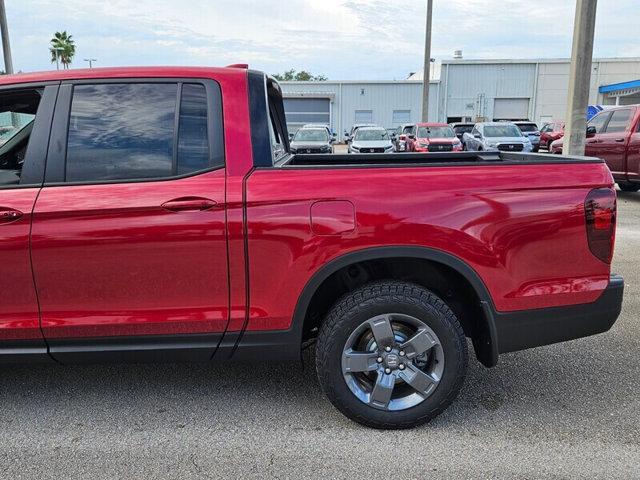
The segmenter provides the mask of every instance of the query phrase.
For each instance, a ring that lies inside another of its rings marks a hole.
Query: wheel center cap
[[[393,353],[390,353],[385,356],[385,366],[391,369],[395,369],[399,366],[400,360],[398,355]]]

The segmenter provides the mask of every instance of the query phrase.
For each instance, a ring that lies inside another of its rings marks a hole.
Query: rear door
[[[17,353],[29,353],[46,355],[46,347],[39,325],[38,303],[33,279],[29,249],[29,236],[33,208],[42,184],[49,132],[58,86],[54,85],[4,88],[0,91],[0,262],[2,269],[0,276],[0,357]]]
[[[228,274],[225,211],[225,179],[221,96],[218,84],[208,80],[146,80],[62,83],[54,118],[44,186],[35,205],[32,235],[32,257],[41,310],[41,325],[55,359],[72,350],[98,348],[113,337],[128,336],[131,345],[158,341],[159,336],[172,339],[191,334],[204,334],[201,352],[205,358],[213,353],[216,335],[224,331],[228,317]]]
[[[628,179],[635,181],[640,181],[640,109],[636,109],[636,118],[631,130],[627,150],[626,170]]]

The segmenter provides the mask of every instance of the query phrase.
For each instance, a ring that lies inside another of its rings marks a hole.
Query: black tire
[[[626,192],[638,192],[640,189],[640,185],[635,184],[631,183],[618,183],[618,185],[621,191]]]
[[[331,309],[321,327],[316,345],[316,369],[321,388],[335,407],[350,419],[367,426],[380,429],[401,429],[410,428],[426,423],[444,411],[456,398],[463,384],[468,361],[467,342],[462,328],[456,316],[443,300],[428,290],[416,284],[396,281],[379,281],[364,286],[343,296]],[[432,393],[416,405],[409,408],[393,411],[376,408],[358,399],[348,386],[343,374],[342,355],[348,338],[368,319],[391,312],[414,317],[428,326],[436,335],[440,342],[444,366],[438,385]]]

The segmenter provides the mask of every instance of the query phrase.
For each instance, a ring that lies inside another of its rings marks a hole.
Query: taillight
[[[590,250],[596,257],[606,263],[611,263],[613,253],[615,236],[616,216],[616,195],[615,190],[608,188],[598,188],[590,191],[585,201],[585,211],[587,235]]]

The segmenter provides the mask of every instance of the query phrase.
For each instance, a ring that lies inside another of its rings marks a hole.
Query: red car
[[[473,342],[475,356],[486,366],[496,365],[499,354],[608,331],[619,315],[623,293],[623,279],[609,274],[615,234],[616,198],[612,176],[603,161],[581,157],[557,159],[502,152],[422,154],[290,154],[281,89],[272,78],[245,68],[151,67],[77,70],[0,76],[1,117],[17,126],[0,150],[0,362],[166,361],[299,360],[302,348],[314,348],[320,386],[334,405],[351,419],[376,428],[406,428],[428,421],[448,407],[463,385],[468,358],[467,337]]]
[[[603,159],[611,171],[621,190],[629,192],[635,192],[640,190],[640,105],[631,105],[605,109],[589,120],[587,124],[587,137],[585,143],[585,155]],[[562,153],[563,138],[552,143],[551,152],[557,154]]]
[[[418,123],[413,126],[411,131],[407,136],[407,151],[414,152],[439,152],[462,151],[462,144],[456,135],[453,129],[450,125],[443,123]]]
[[[540,142],[539,147],[542,148],[550,149],[551,143],[563,137],[565,124],[565,122],[555,121],[550,123],[545,124],[540,130]]]

